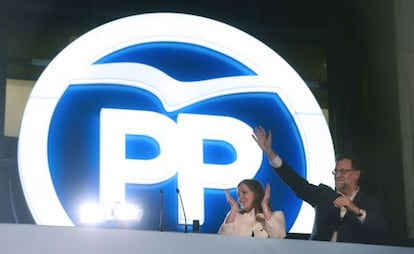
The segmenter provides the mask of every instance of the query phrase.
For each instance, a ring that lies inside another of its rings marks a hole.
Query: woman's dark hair
[[[244,179],[246,180],[242,180],[238,185],[238,188],[241,184],[245,184],[254,194],[255,199],[254,199],[252,207],[255,209],[255,213],[263,213],[263,209],[261,205],[261,201],[263,200],[265,192],[260,182],[255,179]],[[243,209],[239,212],[243,213],[245,212]],[[269,209],[271,209],[271,206],[269,202]]]

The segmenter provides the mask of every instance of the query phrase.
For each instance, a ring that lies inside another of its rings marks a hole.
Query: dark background
[[[109,21],[130,15],[153,12],[177,12],[195,14],[227,23],[252,35],[269,46],[286,60],[308,84],[322,108],[329,110],[329,125],[337,153],[350,151],[358,155],[363,163],[366,174],[362,189],[384,199],[387,217],[391,223],[390,245],[413,245],[413,240],[407,237],[407,218],[414,214],[406,214],[402,159],[396,60],[393,1],[383,0],[211,0],[207,1],[191,0],[151,0],[147,1],[129,0],[14,0],[0,3],[0,133],[4,133],[5,79],[18,79],[37,80],[47,63],[72,41],[84,33]],[[17,223],[33,223],[20,189],[16,160],[17,138],[3,136],[1,149],[0,194],[0,222]]]

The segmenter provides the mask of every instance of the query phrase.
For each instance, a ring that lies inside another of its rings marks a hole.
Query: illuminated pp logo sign
[[[204,188],[221,189],[233,188],[243,179],[253,177],[260,167],[262,156],[261,152],[251,138],[251,128],[239,120],[228,117],[218,116],[187,114],[179,114],[176,122],[161,114],[147,111],[116,109],[102,109],[100,116],[101,141],[100,150],[100,202],[106,204],[125,202],[126,192],[126,184],[158,184],[177,175],[179,189],[187,202],[189,218],[204,220]],[[160,148],[160,152],[155,158],[142,160],[126,158],[125,141],[127,135],[135,135],[155,138]],[[237,158],[233,163],[226,165],[207,164],[203,162],[203,143],[205,139],[223,141],[231,145],[237,152]]]
[[[243,32],[220,22],[192,15],[162,13],[133,16],[108,23],[85,34],[62,51],[49,65],[36,83],[25,110],[19,137],[19,167],[24,193],[33,216],[38,224],[53,225],[79,225],[79,207],[83,202],[108,203],[127,202],[142,205],[144,212],[139,229],[157,229],[160,206],[160,189],[165,194],[166,230],[179,230],[178,225],[185,222],[175,191],[178,187],[183,198],[188,220],[199,219],[204,232],[216,232],[228,209],[222,189],[235,188],[241,179],[255,177],[263,183],[269,182],[272,186],[271,198],[273,207],[285,211],[288,227],[297,232],[309,232],[312,223],[307,214],[307,209],[274,174],[251,137],[252,127],[259,124],[273,130],[274,145],[284,160],[310,181],[332,182],[329,172],[334,160],[332,143],[325,120],[317,103],[304,83],[292,68],[272,50]]]

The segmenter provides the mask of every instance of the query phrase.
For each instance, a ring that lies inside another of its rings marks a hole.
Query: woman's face
[[[242,183],[238,188],[238,201],[241,205],[241,206],[246,212],[250,212],[253,207],[253,201],[255,200],[255,196],[253,192],[249,188],[246,184]]]

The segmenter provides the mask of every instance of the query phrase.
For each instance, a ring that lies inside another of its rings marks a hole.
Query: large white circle
[[[133,16],[119,19],[96,28],[77,39],[56,56],[39,78],[30,96],[23,117],[19,137],[18,162],[22,186],[28,205],[37,224],[45,225],[60,225],[73,226],[72,222],[64,210],[55,192],[49,170],[47,154],[47,143],[49,127],[53,112],[60,98],[73,79],[82,75],[83,71],[98,59],[114,51],[133,45],[146,42],[169,41],[186,42],[204,46],[223,53],[241,62],[265,79],[274,81],[273,88],[289,110],[295,121],[302,139],[306,156],[307,175],[309,181],[319,181],[333,185],[333,181],[329,171],[333,168],[334,158],[334,151],[330,134],[326,121],[317,102],[304,82],[294,70],[278,55],[268,47],[253,37],[233,27],[217,21],[197,16],[177,13],[154,13]],[[291,231],[296,231],[295,226],[306,224],[304,231],[311,230],[312,220],[303,215],[313,209],[304,205]]]

